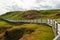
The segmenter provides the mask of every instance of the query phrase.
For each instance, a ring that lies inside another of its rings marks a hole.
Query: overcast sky
[[[31,10],[32,9],[39,10],[52,9],[60,8],[60,0],[0,0],[0,15],[5,13],[9,11],[13,11],[16,10],[14,11],[21,10]]]

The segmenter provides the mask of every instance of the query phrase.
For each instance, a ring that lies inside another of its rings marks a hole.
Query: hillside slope
[[[27,24],[23,23],[15,23],[17,24],[13,23],[9,23],[2,20],[0,20],[0,38],[6,40],[51,40],[55,37],[53,32],[52,27],[45,24],[35,24],[29,23],[31,24],[25,23]],[[28,11],[17,11],[9,12],[5,14],[0,16],[0,17],[8,19],[12,20],[10,19],[15,20],[29,19],[36,19],[43,18],[56,19],[60,19],[60,10],[39,10],[41,11],[34,10],[30,10]],[[2,34],[3,34],[3,35],[2,36]]]
[[[60,10],[39,10],[41,11],[34,10],[30,10],[28,11],[17,11],[9,12],[5,14],[0,16],[0,17],[8,19],[16,20],[27,19],[36,19],[43,18],[56,19],[60,19]]]

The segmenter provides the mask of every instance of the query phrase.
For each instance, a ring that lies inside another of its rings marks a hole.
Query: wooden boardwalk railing
[[[54,30],[55,36],[56,36],[60,34],[60,24],[58,24],[55,20],[51,19],[35,19],[31,20],[33,19],[29,20],[11,20],[3,18],[0,18],[0,20],[3,20],[8,22],[17,23],[21,22],[26,23],[44,23],[50,26],[52,26],[53,32]]]

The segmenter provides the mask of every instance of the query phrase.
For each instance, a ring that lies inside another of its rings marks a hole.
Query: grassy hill
[[[52,40],[54,38],[54,34],[52,29],[53,28],[45,24],[34,24],[30,23],[30,24],[25,23],[27,24],[21,23],[15,23],[17,24],[13,23],[9,23],[2,20],[0,20],[0,37],[2,37],[2,39],[7,40],[26,40],[24,39],[31,40]],[[60,10],[38,10],[40,11],[36,10],[29,10],[27,11],[15,11],[6,13],[0,16],[0,17],[8,19],[12,20],[10,19],[15,20],[20,20],[24,19],[22,20],[27,19],[36,19],[43,18],[47,19],[45,18],[53,19],[57,19],[55,20],[60,19]]]
[[[28,19],[35,19],[44,18],[55,19],[59,19],[60,17],[60,10],[39,10],[41,11],[33,10],[30,10],[26,11],[17,11],[9,12],[3,15],[1,15],[1,17],[9,19],[15,20]]]

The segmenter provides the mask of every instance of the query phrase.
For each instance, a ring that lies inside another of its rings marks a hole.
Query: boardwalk
[[[55,20],[51,19],[35,19],[31,20],[33,19],[29,20],[11,20],[3,18],[0,18],[0,20],[2,20],[13,23],[21,23],[19,22],[26,23],[44,23],[50,26],[52,26],[52,28],[55,34],[55,36],[60,35],[60,24],[58,24]],[[59,37],[60,39],[60,36]],[[55,40],[55,39],[54,38],[54,40]]]

